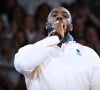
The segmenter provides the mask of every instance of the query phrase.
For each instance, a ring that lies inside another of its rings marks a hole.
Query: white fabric
[[[85,46],[83,46],[75,42],[76,41],[71,41],[62,45],[61,48],[57,46],[57,43],[59,43],[59,40],[57,36],[50,36],[34,44],[28,45],[21,48],[15,56],[14,65],[17,71],[21,73],[25,76],[26,86],[27,84],[27,90],[100,90],[100,59],[98,55],[91,49]],[[79,51],[81,52],[77,52],[77,48]]]

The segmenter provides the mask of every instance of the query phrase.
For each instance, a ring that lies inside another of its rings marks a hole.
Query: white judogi
[[[34,44],[27,45],[21,48],[15,56],[14,65],[17,71],[24,75],[27,87],[27,90],[100,90],[100,59],[98,55],[91,49],[85,46],[79,44],[74,41],[70,41],[63,44],[62,44],[61,48],[56,45],[61,41],[59,41],[58,36],[50,36]]]

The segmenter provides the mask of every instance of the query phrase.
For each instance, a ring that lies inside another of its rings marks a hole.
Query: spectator
[[[87,46],[88,46],[94,49],[98,54],[100,57],[100,41],[97,31],[96,33],[96,28],[92,26],[88,26],[84,32],[84,35],[87,42]]]
[[[25,32],[28,43],[34,43],[34,38],[37,37],[37,31],[35,29],[35,25],[34,16],[32,15],[26,15],[24,19],[24,23],[23,27],[24,25],[23,29]]]

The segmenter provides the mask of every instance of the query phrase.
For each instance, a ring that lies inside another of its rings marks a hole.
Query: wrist
[[[54,36],[54,35],[58,36],[59,40],[62,40],[62,36],[57,32],[55,30],[53,31],[50,33],[49,32],[49,36]]]

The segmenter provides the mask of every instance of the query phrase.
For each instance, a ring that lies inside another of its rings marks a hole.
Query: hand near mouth
[[[56,23],[53,27],[60,36],[61,34],[62,39],[64,36],[66,31],[67,25],[65,22],[59,21],[54,22]]]

